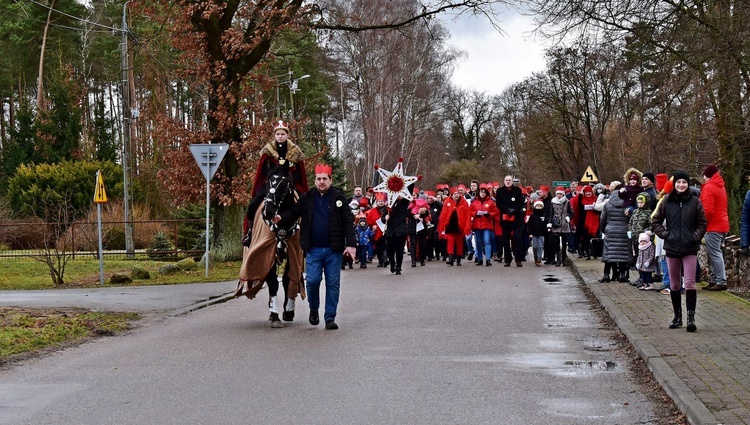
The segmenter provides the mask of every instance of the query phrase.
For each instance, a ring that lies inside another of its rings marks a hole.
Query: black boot
[[[460,256],[456,256],[456,266],[461,266],[461,261],[462,257]]]
[[[681,295],[679,291],[671,291],[670,296],[673,308],[674,313],[674,317],[672,321],[669,326],[670,329],[675,329],[681,327],[683,323],[682,320]]]
[[[618,282],[627,283],[629,283],[628,274],[628,268],[627,263],[620,263],[618,269],[619,269],[619,273]]]
[[[607,283],[611,282],[611,279],[609,274],[604,274],[602,278],[597,281],[600,283]]]
[[[453,266],[454,265],[454,261],[455,257],[454,255],[449,255],[449,260],[445,263],[449,266]]]
[[[697,326],[695,324],[695,310],[697,302],[697,294],[696,290],[685,290],[686,298],[687,322],[686,330],[689,332],[694,332],[697,330]]]
[[[561,252],[557,251],[559,252],[555,252],[555,265],[556,267],[560,267],[562,263],[562,256]]]

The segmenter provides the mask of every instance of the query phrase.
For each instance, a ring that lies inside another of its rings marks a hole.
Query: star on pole
[[[412,195],[408,189],[410,185],[421,179],[420,176],[405,176],[403,168],[403,158],[399,158],[397,165],[392,172],[383,169],[376,165],[375,168],[379,173],[383,180],[380,184],[373,188],[374,192],[386,193],[388,198],[387,203],[390,208],[400,196],[411,201]]]

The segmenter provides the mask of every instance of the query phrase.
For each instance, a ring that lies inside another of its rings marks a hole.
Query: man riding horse
[[[272,228],[268,219],[264,220],[263,208],[258,208],[265,202],[282,202],[284,194],[275,192],[282,188],[269,187],[271,182],[278,186],[286,179],[291,180],[291,191],[295,200],[308,190],[307,179],[304,167],[304,154],[298,146],[289,140],[289,126],[281,120],[274,127],[274,141],[267,144],[262,148],[260,161],[252,192],[252,199],[248,208],[244,228],[246,235],[242,242],[245,246],[238,287],[235,296],[243,295],[251,299],[261,290],[264,282],[269,286],[269,305],[271,326],[277,328],[282,326],[279,316],[279,304],[277,298],[280,279],[285,291],[285,298],[282,317],[285,321],[292,321],[294,317],[294,302],[298,293],[305,299],[305,288],[302,282],[304,257],[300,246],[298,233],[291,231],[278,231],[278,227]],[[266,212],[275,215],[276,211]]]

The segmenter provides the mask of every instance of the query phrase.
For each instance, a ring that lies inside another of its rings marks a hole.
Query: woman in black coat
[[[684,281],[687,315],[687,332],[693,332],[698,329],[695,324],[695,311],[697,303],[697,293],[695,283],[698,250],[707,227],[707,220],[701,201],[689,191],[690,176],[685,171],[676,171],[673,176],[674,188],[658,205],[652,217],[652,231],[664,241],[664,249],[666,253],[666,260],[670,278],[670,294],[673,308],[674,316],[668,328],[673,329],[682,326],[681,290],[681,282]]]
[[[384,234],[386,239],[387,254],[390,265],[390,272],[400,275],[402,270],[402,266],[405,244],[408,232],[407,221],[409,214],[409,200],[400,197],[394,203],[389,212],[383,220],[387,226]]]

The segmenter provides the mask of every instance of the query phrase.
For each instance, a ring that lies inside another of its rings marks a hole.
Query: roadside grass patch
[[[31,309],[11,307],[0,307],[0,365],[33,353],[64,347],[80,343],[90,338],[96,337],[116,335],[132,327],[130,323],[141,318],[137,313],[109,312],[95,312],[79,309]]]
[[[66,284],[58,286],[53,285],[46,264],[27,258],[0,261],[0,290],[34,290],[79,287],[99,287],[99,263],[97,259],[87,259],[77,258],[67,263],[64,279]],[[241,262],[237,261],[227,262],[216,262],[209,271],[209,277],[205,278],[205,268],[200,267],[191,271],[183,271],[170,275],[161,275],[157,272],[161,266],[171,262],[165,261],[146,260],[108,259],[104,258],[105,286],[109,286],[109,279],[114,273],[130,274],[133,266],[137,265],[151,273],[151,279],[135,280],[131,285],[153,285],[227,281],[237,279]]]

